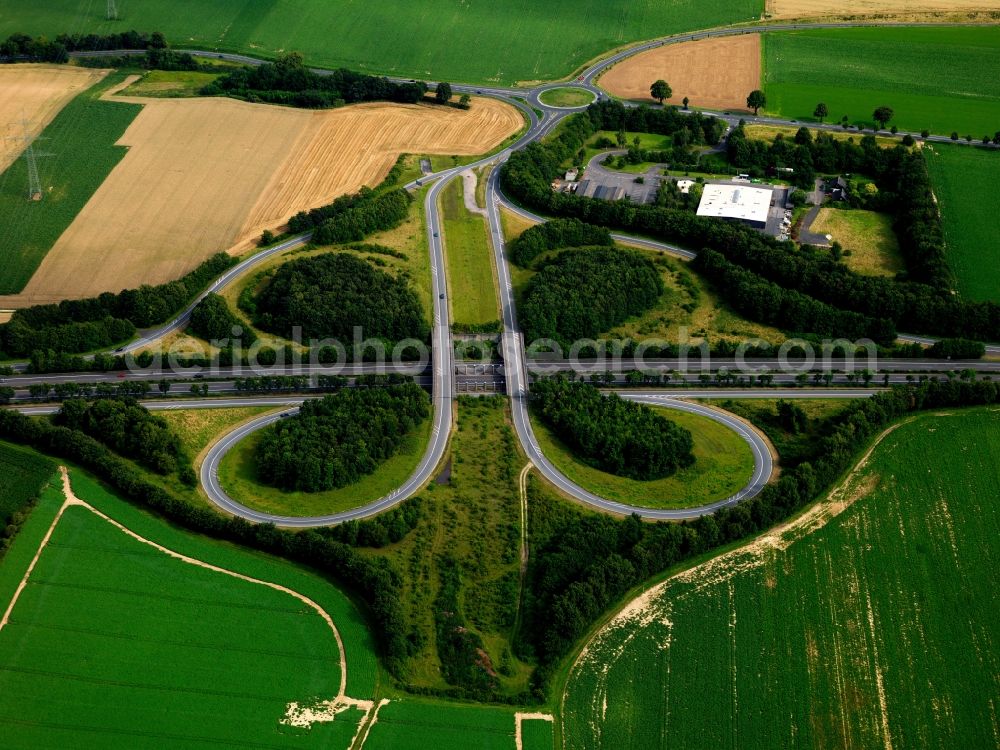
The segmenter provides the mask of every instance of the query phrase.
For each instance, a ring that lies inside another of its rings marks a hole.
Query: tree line
[[[568,249],[543,263],[538,273],[528,281],[519,310],[520,323],[528,342],[543,339],[553,339],[566,348],[579,339],[594,338],[635,315],[641,314],[655,305],[664,288],[660,274],[653,262],[637,251],[606,247]]]
[[[565,248],[591,246],[610,246],[614,244],[609,229],[582,222],[577,219],[557,219],[535,225],[526,230],[518,237],[510,242],[507,247],[510,259],[518,266],[527,267],[540,255],[550,250]]]
[[[379,549],[398,542],[405,538],[416,526],[423,514],[423,502],[419,496],[415,496],[384,512],[370,519],[350,520],[331,527],[321,527],[317,531],[326,538],[352,546]]]
[[[845,411],[827,420],[810,456],[793,468],[785,470],[776,482],[768,485],[755,497],[696,520],[679,523],[643,523],[636,515],[621,521],[605,515],[575,514],[552,525],[546,542],[533,549],[525,587],[524,620],[518,636],[520,650],[541,663],[532,680],[537,697],[542,698],[559,663],[598,618],[636,586],[671,567],[770,528],[824,494],[854,462],[857,456],[879,432],[906,414],[921,410],[995,404],[1000,400],[1000,387],[993,381],[930,381],[914,386],[899,386],[871,398],[854,401]],[[538,511],[543,498],[532,498],[528,505]]]
[[[237,260],[225,253],[217,253],[180,279],[155,286],[147,285],[114,293],[106,292],[96,297],[79,300],[65,300],[57,304],[46,304],[16,310],[7,324],[0,324],[0,355],[11,357],[25,357],[40,349],[73,354],[110,346],[133,337],[137,328],[144,328],[166,322],[179,313],[200,291],[225,270],[236,264]]]
[[[860,275],[808,246],[798,249],[791,243],[781,243],[746,226],[697,216],[687,211],[620,201],[607,201],[553,191],[549,185],[561,172],[561,164],[572,157],[594,131],[590,117],[576,116],[570,119],[559,135],[544,143],[535,142],[513,153],[502,169],[501,178],[505,193],[532,208],[559,218],[576,218],[589,223],[643,234],[694,248],[708,247],[724,255],[728,261],[736,263],[783,287],[797,291],[838,308],[892,321],[898,329],[988,341],[1000,339],[1000,304],[966,301],[949,291],[927,284]],[[899,150],[895,164],[901,168],[907,151]],[[911,251],[929,258],[931,250]]]
[[[659,415],[648,406],[623,399],[616,394],[605,396],[592,385],[558,376],[538,380],[531,386],[531,404],[537,414],[574,453],[587,464],[619,476],[645,481],[667,477],[694,463],[692,436],[688,430]]]
[[[427,90],[426,84],[417,82],[397,83],[384,77],[368,75],[341,68],[322,75],[307,69],[300,53],[288,53],[274,62],[252,67],[238,68],[202,88],[201,94],[206,96],[225,95],[247,100],[310,108],[331,108],[359,102],[382,100],[405,103],[417,103],[423,98]]]
[[[396,453],[409,434],[429,415],[429,398],[423,390],[412,382],[380,389],[352,389],[304,403],[297,415],[277,422],[264,430],[254,454],[259,476],[265,483],[288,490],[315,492],[344,487],[375,471],[379,465]]]
[[[150,413],[133,398],[101,399],[92,402],[81,399],[72,399],[65,401],[53,419],[55,424],[87,434],[123,456],[133,459],[158,474],[164,475],[177,472],[186,485],[192,486],[197,482],[189,459],[186,455],[179,439],[165,420]]]
[[[414,651],[401,606],[402,579],[397,570],[383,558],[368,559],[346,544],[326,538],[316,530],[294,531],[279,529],[271,524],[255,524],[234,516],[225,516],[204,505],[197,506],[160,485],[149,481],[141,470],[117,455],[102,443],[81,431],[35,419],[10,410],[0,410],[0,437],[76,463],[109,484],[127,500],[189,530],[215,538],[237,543],[311,567],[339,586],[359,597],[365,604],[364,612],[372,627],[387,669],[398,679],[403,677],[405,661]]]
[[[747,269],[728,260],[720,253],[706,248],[701,251],[693,262],[693,268],[706,277],[736,311],[750,319],[791,332],[806,331],[824,338],[844,337],[853,340],[867,338],[884,345],[891,344],[898,335],[891,321],[871,318],[856,312],[839,309],[800,292],[780,286]]]
[[[425,342],[429,335],[429,328],[420,301],[405,275],[393,276],[349,253],[328,253],[290,261],[279,268],[255,300],[255,324],[258,328],[290,338],[295,327],[299,327],[303,337],[315,339],[331,338],[344,342],[353,341],[355,327],[360,327],[363,337],[395,342],[410,338]]]

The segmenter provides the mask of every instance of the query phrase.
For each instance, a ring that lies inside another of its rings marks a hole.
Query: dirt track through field
[[[522,118],[515,108],[492,99],[475,98],[469,111],[430,105],[366,104],[319,112],[219,99],[121,99],[146,104],[119,143],[131,148],[47,255],[19,298],[6,301],[19,306],[68,298],[78,298],[176,279],[216,251],[242,252],[263,229],[280,227],[296,212],[330,202],[335,197],[381,181],[401,153],[473,155],[490,151],[522,126]]]
[[[132,538],[180,561],[248,582],[274,589],[293,597],[315,610],[331,629],[338,647],[340,667],[340,682],[337,697],[334,701],[354,704],[353,699],[345,698],[347,673],[346,655],[342,639],[331,616],[316,602],[300,593],[279,584],[258,579],[228,570],[174,551],[139,535],[76,496],[71,485],[68,471],[65,466],[59,466],[65,500],[38,548],[0,623],[0,629],[9,622],[10,615],[38,560],[66,509],[72,506],[79,506],[88,510]]]
[[[599,79],[598,84],[613,95],[626,99],[651,101],[650,86],[655,80],[664,79],[670,84],[674,95],[667,103],[680,106],[684,97],[689,97],[691,107],[711,109],[746,109],[746,97],[751,90],[759,88],[761,75],[761,50],[759,33],[689,42],[655,48],[631,57],[613,67]]]
[[[886,14],[913,17],[923,14],[947,14],[974,13],[991,10],[1000,10],[1000,0],[848,0],[844,1],[830,0],[767,0],[766,7],[768,15],[775,19],[863,16]]]
[[[101,80],[110,71],[63,66],[32,64],[0,65],[0,172],[6,169],[24,150],[25,142],[7,138],[24,136],[25,131],[21,120],[27,120],[27,134],[31,137],[37,136],[72,98]]]

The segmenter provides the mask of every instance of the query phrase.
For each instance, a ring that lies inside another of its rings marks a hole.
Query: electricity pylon
[[[107,7],[106,16],[107,20],[118,20],[118,12],[115,0],[107,0]]]
[[[40,136],[30,136],[29,131],[29,121],[25,118],[20,123],[23,129],[23,135],[9,137],[7,140],[16,140],[26,144],[23,154],[26,162],[28,175],[28,199],[37,201],[42,199],[43,195],[37,163],[37,158],[51,157],[55,154],[40,152],[35,149],[35,143],[39,140],[45,140]]]

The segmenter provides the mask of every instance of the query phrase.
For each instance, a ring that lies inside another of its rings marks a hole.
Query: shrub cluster
[[[179,440],[165,420],[150,413],[133,398],[112,399],[89,401],[78,399],[65,400],[54,419],[56,424],[85,433],[122,455],[135,460],[158,474],[167,474],[183,470],[185,475],[193,473]]]
[[[230,309],[225,299],[217,294],[211,293],[201,300],[192,312],[189,326],[190,332],[207,341],[237,340],[244,346],[250,346],[257,338],[252,330],[242,325],[241,321]]]
[[[859,313],[839,309],[797,291],[780,286],[741,266],[727,260],[722,254],[710,249],[703,249],[693,262],[693,267],[709,280],[735,310],[750,319],[789,331],[803,330],[827,338],[843,337],[852,340],[867,338],[882,344],[890,344],[897,336],[891,321],[872,319]]]
[[[656,413],[648,406],[625,400],[615,394],[605,397],[595,386],[561,377],[540,379],[531,386],[532,405],[545,423],[585,462],[604,471],[637,480],[651,480],[672,476],[677,470],[693,464],[693,441],[690,432]]]

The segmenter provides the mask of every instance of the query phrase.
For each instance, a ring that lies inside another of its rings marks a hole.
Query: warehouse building
[[[771,210],[774,191],[770,188],[752,187],[744,183],[730,184],[705,184],[702,196],[697,212],[699,216],[718,218],[741,222],[757,229],[764,230],[767,225]]]

